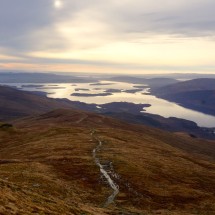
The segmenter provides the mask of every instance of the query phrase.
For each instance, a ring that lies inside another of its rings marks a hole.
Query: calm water
[[[8,84],[6,85],[15,86],[21,88],[22,85],[33,85],[22,87],[23,90],[32,91],[41,91],[49,93],[47,96],[53,98],[66,98],[75,101],[79,101],[87,103],[91,103],[102,104],[114,102],[131,102],[137,104],[151,104],[151,107],[145,108],[147,113],[157,114],[167,118],[170,117],[175,117],[190,120],[196,122],[199,126],[208,127],[215,127],[215,117],[195,111],[182,107],[175,103],[160,99],[152,95],[146,95],[149,89],[147,87],[140,92],[132,93],[123,92],[124,90],[128,90],[135,89],[133,84],[118,82],[107,82],[103,81],[98,85],[92,85],[89,83],[62,84],[54,84],[50,83],[46,84]],[[119,89],[123,91],[119,92],[115,92],[108,96],[101,96],[87,97],[73,96],[70,94],[75,93],[96,94],[103,93],[109,89]],[[35,85],[44,85],[39,87],[33,86]],[[78,92],[75,90],[79,88]]]

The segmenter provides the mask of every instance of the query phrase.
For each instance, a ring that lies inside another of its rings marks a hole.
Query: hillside
[[[37,114],[41,114],[49,111],[61,108],[84,110],[111,116],[130,122],[135,123],[142,124],[170,131],[177,132],[183,132],[188,133],[197,137],[201,137],[211,139],[215,138],[210,129],[206,130],[199,127],[194,123],[189,121],[175,118],[166,118],[156,115],[149,114],[145,113],[140,113],[143,109],[143,108],[148,106],[148,104],[138,104],[119,102],[112,103],[101,105],[99,106],[103,108],[97,108],[97,104],[87,104],[80,102],[76,101],[72,101],[65,99],[56,99],[48,98],[42,94],[42,95],[35,94],[35,93],[18,90],[14,88],[0,86],[0,121],[8,121]]]
[[[209,79],[203,78],[205,79],[196,79],[188,81],[178,83],[170,85],[156,89],[152,89],[151,93],[155,95],[158,97],[162,98],[178,103],[183,106],[188,108],[212,115],[215,115],[215,79]]]
[[[0,151],[0,181],[1,187],[0,214],[12,214],[16,213],[27,214],[139,214],[215,214],[214,204],[215,200],[215,142],[192,138],[182,134],[173,134],[156,129],[126,123],[107,117],[81,111],[57,110],[38,116],[19,120],[14,122],[14,127],[4,126],[0,128],[0,140],[1,144]],[[104,176],[99,170],[98,161],[119,188],[119,193],[114,193]]]
[[[155,91],[155,92],[159,92],[160,95],[174,94],[183,92],[200,91],[211,90],[215,90],[215,79],[209,78],[202,78],[198,79],[195,79],[187,81],[185,81],[168,85],[163,87],[156,90]]]
[[[144,113],[138,114],[134,114],[126,112],[107,112],[102,114],[113,117],[130,123],[139,124],[161,129],[166,131],[175,132],[182,132],[187,134],[195,138],[199,138],[215,140],[214,128],[205,128],[199,127],[196,123],[191,121],[173,117],[166,118],[161,116],[152,114]]]
[[[2,86],[0,86],[0,121],[5,120],[28,116],[34,114],[38,114],[46,112],[52,110],[60,108],[72,108],[72,105],[67,103],[62,100],[56,101],[58,100],[47,98],[48,97],[38,95],[33,93],[22,91],[8,87]]]
[[[107,79],[110,81],[116,81],[129,83],[138,84],[145,84],[153,88],[155,88],[165,86],[170,84],[174,84],[180,82],[175,79],[169,78],[162,78],[156,77],[158,78],[144,78],[140,77],[122,76],[118,76]]]
[[[74,102],[67,99],[54,99],[46,97],[43,93],[34,92],[30,92],[19,90],[15,88],[4,86],[0,86],[0,121],[6,121],[24,117],[32,115],[45,113],[45,112],[61,108],[77,109],[90,110],[88,111],[94,110],[96,109],[96,105],[88,105],[84,103],[78,102]]]

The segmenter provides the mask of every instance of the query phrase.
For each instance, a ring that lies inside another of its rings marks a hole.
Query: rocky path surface
[[[115,199],[119,192],[119,187],[114,181],[111,177],[111,175],[116,175],[112,167],[112,163],[110,161],[109,164],[102,165],[100,160],[97,155],[97,152],[101,150],[103,143],[96,135],[95,133],[97,132],[93,131],[92,130],[91,135],[94,141],[95,141],[99,144],[93,150],[93,157],[96,164],[99,168],[103,178],[104,178],[109,186],[112,190],[112,194],[107,198],[104,204],[104,207],[107,207],[114,202]]]

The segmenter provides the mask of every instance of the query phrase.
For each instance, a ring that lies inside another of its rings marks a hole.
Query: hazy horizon
[[[0,10],[0,26],[1,30],[0,37],[0,70],[16,70],[50,72],[69,72],[86,73],[144,74],[192,73],[215,74],[215,48],[214,35],[215,15],[213,10],[215,2],[211,0],[192,0],[188,2],[184,0],[160,0],[154,1],[132,0],[117,1],[111,0],[107,2],[95,0],[72,1],[66,0],[40,0],[16,1],[8,0],[2,2]]]

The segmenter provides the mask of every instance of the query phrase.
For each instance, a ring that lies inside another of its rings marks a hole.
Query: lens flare
[[[60,0],[55,0],[54,3],[54,7],[58,9],[60,9],[63,5],[62,1]]]

